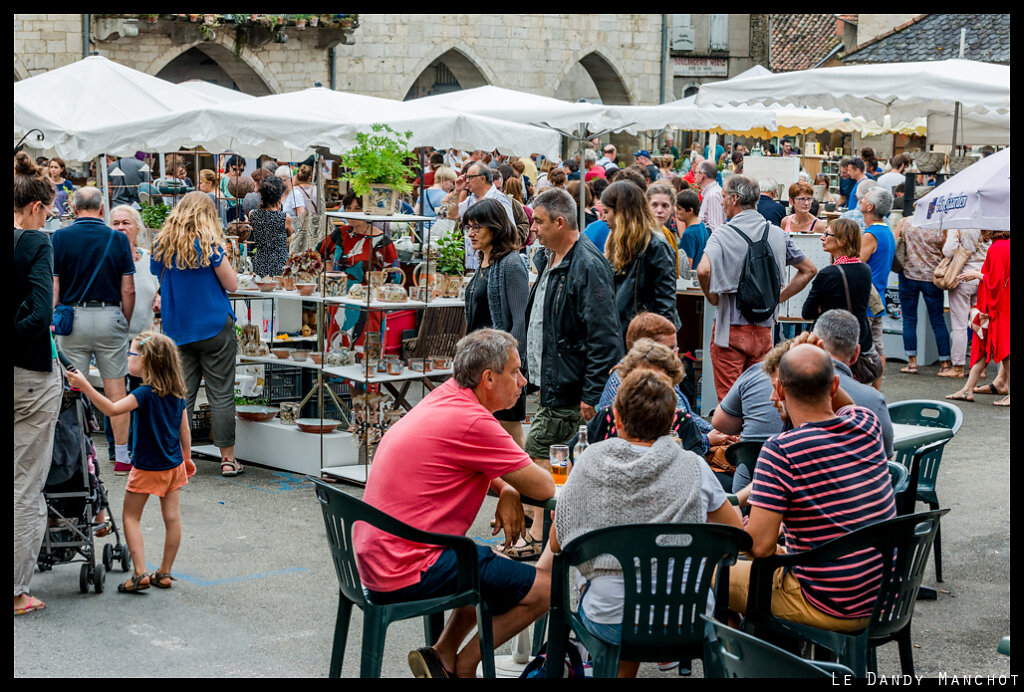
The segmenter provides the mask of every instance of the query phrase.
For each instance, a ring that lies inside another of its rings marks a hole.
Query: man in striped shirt
[[[795,428],[766,440],[759,457],[752,485],[739,494],[741,504],[748,502],[752,507],[746,531],[753,537],[752,558],[774,554],[781,524],[788,553],[804,552],[862,527],[896,517],[879,419],[871,410],[856,406],[841,388],[829,354],[814,344],[805,343],[793,347],[782,359],[773,382],[772,400],[782,407]],[[839,632],[863,630],[872,611],[880,581],[881,562],[878,554],[868,550],[853,553],[825,566],[775,572],[772,611],[777,617]],[[743,613],[746,607],[750,562],[741,562],[730,572],[730,609]]]

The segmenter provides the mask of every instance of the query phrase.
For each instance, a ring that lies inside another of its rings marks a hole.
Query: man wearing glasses
[[[466,174],[459,176],[455,184],[455,191],[457,196],[462,199],[457,207],[449,207],[448,219],[461,219],[469,207],[483,199],[494,199],[500,203],[505,210],[511,223],[515,225],[513,207],[508,197],[494,186],[494,171],[485,164],[479,162],[472,165]]]

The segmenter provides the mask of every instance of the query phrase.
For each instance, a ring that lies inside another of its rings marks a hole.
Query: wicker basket
[[[951,156],[949,160],[949,174],[954,175],[960,172],[978,160],[977,158],[970,156]]]
[[[945,163],[946,154],[939,152],[926,152],[920,151],[913,154],[914,161],[918,169],[922,173],[935,173],[939,172]]]

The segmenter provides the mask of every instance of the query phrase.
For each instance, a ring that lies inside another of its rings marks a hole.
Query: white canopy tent
[[[723,106],[759,103],[784,106],[791,103],[801,106],[835,108],[880,123],[887,114],[897,123],[935,114],[952,114],[955,102],[961,102],[964,113],[1010,112],[1010,67],[960,59],[822,68],[731,80],[702,85],[695,101],[700,106],[714,105]]]
[[[256,97],[237,90],[230,89],[202,80],[190,80],[178,84],[182,87],[201,95],[220,102],[250,101]]]
[[[973,164],[940,185],[916,202],[913,223],[915,227],[932,230],[947,228],[1010,231],[1010,149],[1006,148]]]

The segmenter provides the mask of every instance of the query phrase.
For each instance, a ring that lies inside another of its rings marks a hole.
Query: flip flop
[[[998,401],[993,402],[993,406],[1004,407],[1009,407],[1010,403],[1006,400],[1010,399],[1008,394],[1005,398]]]
[[[916,366],[912,367],[908,365],[898,371],[907,374],[918,374],[918,369]]]
[[[1009,392],[1002,392],[992,383],[987,383],[989,384],[976,386],[972,392],[977,393],[991,395],[1001,395],[1006,396]]]
[[[965,401],[970,402],[974,402],[974,398],[968,396],[962,392],[959,391],[952,394],[945,396],[945,399],[950,400]]]
[[[408,663],[413,673],[416,678],[451,678],[455,677],[454,673],[447,671],[444,667],[438,655],[434,649],[430,647],[422,647],[409,652],[408,657]]]
[[[30,596],[30,601],[28,605],[18,609],[14,609],[14,616],[24,615],[34,611],[40,611],[46,608],[46,604],[42,601],[34,597]]]

